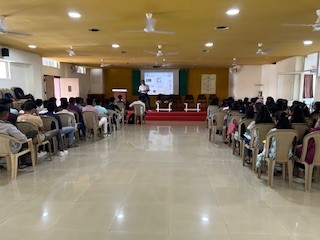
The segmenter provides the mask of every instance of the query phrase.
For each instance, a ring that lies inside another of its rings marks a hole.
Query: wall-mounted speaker
[[[8,57],[9,55],[9,49],[7,48],[1,48],[1,53],[3,57]]]

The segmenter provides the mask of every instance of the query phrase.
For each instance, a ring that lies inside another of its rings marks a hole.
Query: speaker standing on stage
[[[142,97],[142,101],[146,104],[146,109],[149,110],[150,110],[150,99],[148,94],[149,90],[149,86],[146,84],[145,83],[145,82],[142,78],[138,91],[143,98]]]

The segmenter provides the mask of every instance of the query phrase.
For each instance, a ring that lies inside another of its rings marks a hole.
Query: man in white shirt
[[[104,134],[105,136],[110,135],[110,133],[108,129],[108,121],[107,117],[103,116],[98,118],[100,119],[96,119],[96,120],[100,128],[102,126]],[[98,114],[99,117],[99,111],[93,106],[93,99],[89,98],[87,100],[87,104],[86,106],[82,108],[82,112],[88,111],[92,111]]]
[[[141,99],[145,104],[148,111],[150,108],[150,99],[148,93],[150,90],[148,85],[144,83],[146,82],[142,79],[138,91],[141,94],[139,95],[143,98]]]
[[[134,106],[136,104],[141,104],[143,107],[143,112],[145,112],[146,108],[146,106],[144,102],[142,100],[143,97],[141,96],[140,95],[139,100],[133,101],[129,106],[130,108]]]

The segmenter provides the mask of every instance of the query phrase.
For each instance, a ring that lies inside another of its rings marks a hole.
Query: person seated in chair
[[[64,113],[68,114],[73,117],[74,117],[77,123],[76,125],[77,130],[79,130],[82,132],[84,139],[85,137],[85,133],[86,131],[85,126],[83,120],[83,116],[82,118],[82,122],[79,121],[77,122],[77,119],[74,112],[68,110],[69,104],[67,101],[63,101],[61,104],[62,111],[61,109],[60,113]],[[81,111],[81,115],[82,117],[82,113]]]
[[[20,141],[22,144],[17,143],[15,142],[11,142],[11,151],[12,153],[16,153],[23,149],[27,147],[27,142],[28,138],[34,139],[37,135],[37,131],[29,131],[29,132],[25,134],[20,131],[16,126],[9,122],[8,121],[9,113],[9,109],[8,107],[4,105],[0,105],[0,133],[3,134],[10,136]],[[27,161],[26,157],[24,156],[23,156],[20,163],[20,167],[23,165],[32,165],[31,162]]]
[[[134,107],[134,105],[138,104],[142,105],[142,109],[143,115],[144,117],[146,113],[146,106],[144,102],[141,100],[143,100],[143,96],[139,96],[139,99],[135,101],[132,102],[129,106],[130,108]],[[141,120],[142,122],[142,119]]]
[[[17,120],[17,117],[19,113],[15,108],[12,108],[12,103],[13,101],[11,99],[3,98],[1,99],[0,100],[0,104],[5,105],[7,108],[8,106],[9,111],[9,115],[7,120],[13,124],[15,124]]]
[[[70,148],[77,147],[76,143],[75,145],[74,142],[75,132],[75,128],[71,126],[69,126],[63,127],[59,115],[54,112],[57,107],[54,102],[49,102],[47,106],[47,107],[48,112],[46,114],[47,116],[51,116],[55,118],[57,120],[58,124],[58,126],[54,126],[51,128],[54,129],[57,127],[60,131],[61,134],[66,134],[68,141],[68,146],[66,147]]]
[[[104,115],[103,117],[99,117],[99,118],[99,122],[98,123],[99,127],[102,127],[104,135],[110,135],[110,132],[108,130],[108,120]],[[93,99],[91,98],[89,98],[86,100],[87,104],[84,108],[83,106],[82,110],[83,112],[88,111],[94,112],[98,114],[98,116],[99,116],[99,112],[93,105]]]
[[[9,108],[8,107],[4,105],[0,105],[0,133],[3,134],[13,137],[21,142],[27,142],[28,137],[15,127],[12,123],[8,122],[9,110]],[[11,151],[14,153],[18,153],[22,146],[22,144],[18,144],[14,142],[12,142],[11,145]]]
[[[56,137],[58,142],[58,146],[59,150],[58,155],[62,157],[68,154],[68,151],[64,149],[63,143],[60,131],[57,129],[46,131],[44,131],[44,127],[43,122],[41,118],[36,110],[36,106],[35,102],[30,100],[24,103],[24,109],[23,109],[25,113],[22,115],[18,116],[17,121],[18,122],[24,122],[22,121],[30,122],[34,124],[38,127],[39,132],[38,135],[38,139],[42,142],[46,140],[50,140],[54,137]]]

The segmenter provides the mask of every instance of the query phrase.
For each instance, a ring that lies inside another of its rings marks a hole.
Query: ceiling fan
[[[67,51],[69,56],[72,57],[76,56],[76,54],[73,47],[70,45],[68,49],[65,51]]]
[[[111,64],[105,63],[103,58],[102,60],[101,58],[101,62],[100,67],[102,68],[111,66]]]
[[[156,57],[160,57],[164,55],[175,55],[179,54],[178,52],[164,53],[163,53],[162,49],[162,45],[159,45],[157,46],[158,48],[157,52],[145,51],[144,52],[156,55]]]
[[[152,17],[154,15],[151,13],[146,13],[146,25],[144,29],[142,30],[130,30],[125,32],[141,32],[150,33],[167,34],[173,34],[176,32],[172,31],[157,30],[156,31],[154,27],[157,21],[157,20]]]
[[[265,50],[262,50],[262,46],[263,44],[262,43],[258,43],[258,50],[256,52],[257,55],[265,55],[269,53]]]
[[[316,9],[316,14],[318,17],[315,23],[313,24],[283,24],[283,26],[290,27],[312,27],[313,29],[313,31],[320,31],[320,9],[318,9],[317,11]]]
[[[31,36],[31,34],[27,33],[19,32],[9,31],[5,23],[5,16],[0,16],[0,34],[7,34],[19,36]]]

